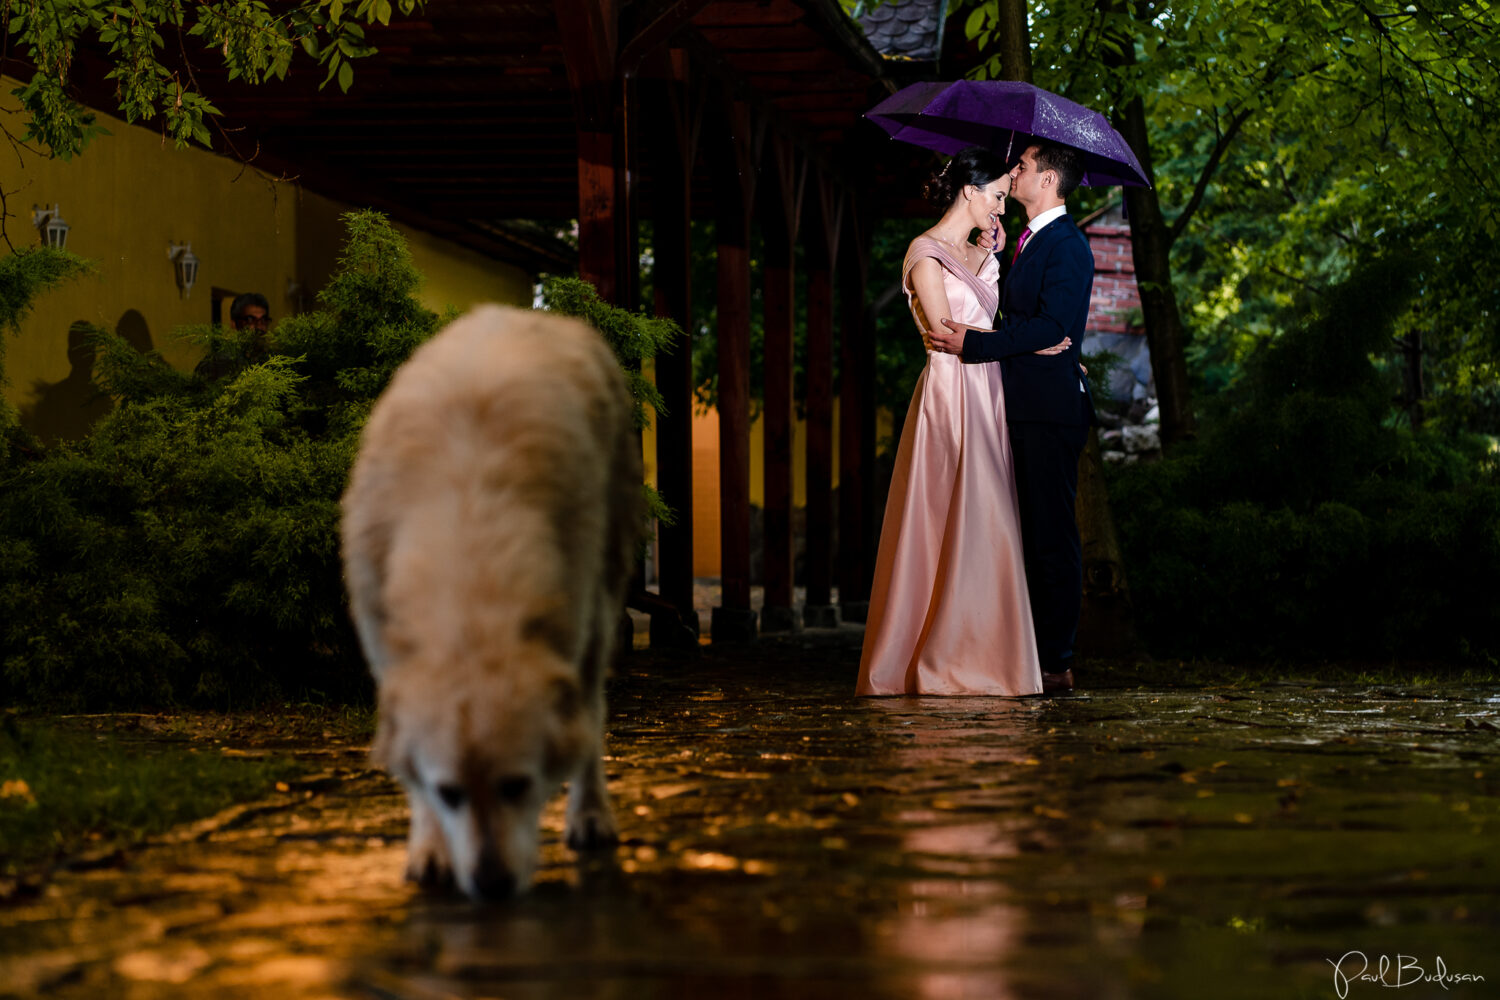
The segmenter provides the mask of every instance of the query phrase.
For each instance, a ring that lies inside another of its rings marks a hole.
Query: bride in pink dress
[[[1010,182],[1003,160],[985,150],[974,148],[961,151],[927,187],[927,196],[947,208],[940,221],[909,244],[902,278],[914,320],[928,350],[927,363],[915,387],[898,449],[881,535],[857,686],[858,695],[1033,695],[1043,692],[1024,569],[1018,512],[999,364],[964,364],[958,356],[932,351],[929,331],[944,317],[982,328],[991,327],[998,305],[998,253],[1005,238],[998,226]],[[996,252],[986,252],[968,241],[973,229],[995,230]]]

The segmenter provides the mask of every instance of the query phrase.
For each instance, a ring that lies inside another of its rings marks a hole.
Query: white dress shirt
[[[1059,217],[1067,213],[1066,205],[1059,205],[1042,213],[1034,219],[1028,221],[1026,228],[1030,230],[1031,236],[1025,241],[1025,245],[1030,245],[1039,231]],[[1026,249],[1022,245],[1019,252],[1024,253]]]

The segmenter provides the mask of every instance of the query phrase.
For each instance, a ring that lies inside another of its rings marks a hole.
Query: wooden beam
[[[619,0],[555,0],[555,8],[578,125],[579,276],[593,284],[604,301],[617,303],[622,291],[619,280],[621,244],[623,240],[620,191],[624,177],[622,154],[616,143],[616,62],[618,47]]]
[[[824,171],[815,171],[812,186],[814,216],[809,219],[806,384],[807,449],[806,488],[807,493],[804,621],[808,626],[829,627],[839,624],[838,609],[832,604],[832,476],[834,456],[832,443],[833,337],[833,273],[837,261],[844,203],[842,186]]]
[[[865,202],[851,195],[844,217],[845,227],[838,270],[841,302],[839,488],[839,527],[838,582],[841,614],[844,621],[866,621],[874,560],[870,519],[873,506],[874,421],[873,416],[874,336],[873,319],[866,306],[870,225]]]
[[[750,269],[750,217],[755,197],[757,152],[764,125],[755,121],[750,104],[727,95],[711,121],[716,127],[708,144],[717,200],[717,237],[718,399],[720,459],[720,567],[722,586],[721,605],[713,609],[711,632],[714,642],[744,641],[756,635],[756,615],[750,605],[749,542],[749,381],[751,308]]]
[[[593,284],[604,301],[614,303],[617,297],[616,271],[617,265],[615,136],[612,131],[579,131],[577,168],[578,174],[579,276]]]
[[[631,37],[622,50],[620,58],[620,70],[627,75],[634,73],[644,58],[665,44],[678,31],[688,24],[699,11],[709,4],[712,0],[666,0],[650,10],[643,12]]]
[[[788,136],[794,140],[809,159],[831,167],[825,151],[813,141],[810,134],[797,123],[781,113],[751,84],[749,80],[695,29],[682,32],[679,40],[693,58],[694,64],[705,77],[715,80],[735,98],[752,104],[759,118],[763,119],[774,132]]]
[[[768,24],[791,26],[801,23],[805,16],[803,10],[791,0],[718,0],[706,8],[695,20],[696,25],[749,26]]]
[[[593,130],[610,124],[607,115],[613,104],[611,91],[615,80],[619,47],[619,0],[553,0],[570,87],[579,106],[580,128]]]
[[[643,117],[648,134],[644,137],[652,158],[655,312],[675,321],[683,331],[683,339],[655,358],[655,379],[665,407],[656,417],[657,489],[675,513],[675,524],[657,526],[659,594],[677,610],[677,623],[652,615],[650,640],[653,646],[695,645],[699,622],[694,606],[692,432],[693,383],[691,337],[693,327],[692,306],[691,181],[704,105],[703,95],[690,90],[684,61],[668,69],[667,79],[640,79],[641,100],[658,108],[657,113]]]
[[[764,348],[763,445],[764,506],[763,511],[763,574],[764,596],[761,625],[763,632],[794,631],[802,624],[794,602],[793,468],[795,412],[793,391],[795,310],[795,249],[806,168],[794,145],[786,137],[774,136],[767,144],[765,172],[770,184],[759,202],[765,250],[763,277]]]

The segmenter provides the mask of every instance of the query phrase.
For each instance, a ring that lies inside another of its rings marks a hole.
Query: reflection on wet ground
[[[58,873],[37,896],[0,906],[0,994],[70,997],[690,997],[1055,998],[1384,996],[1375,978],[1387,955],[1386,986],[1403,985],[1398,998],[1495,996],[1500,990],[1500,861],[1496,854],[1500,693],[1490,689],[1333,689],[1290,683],[1254,689],[1148,690],[1097,688],[1067,699],[854,699],[857,629],[686,656],[636,654],[611,688],[610,771],[625,840],[612,857],[581,861],[561,845],[561,801],[548,811],[540,883],[523,901],[487,908],[418,893],[400,882],[405,817],[397,792],[350,750],[327,776],[131,851],[121,864]]]

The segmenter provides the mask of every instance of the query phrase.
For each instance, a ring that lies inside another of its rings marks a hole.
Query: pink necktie
[[[1033,232],[1028,227],[1023,229],[1022,233],[1020,234],[1012,261],[1012,266],[1018,258],[1023,248],[1025,243]]]

